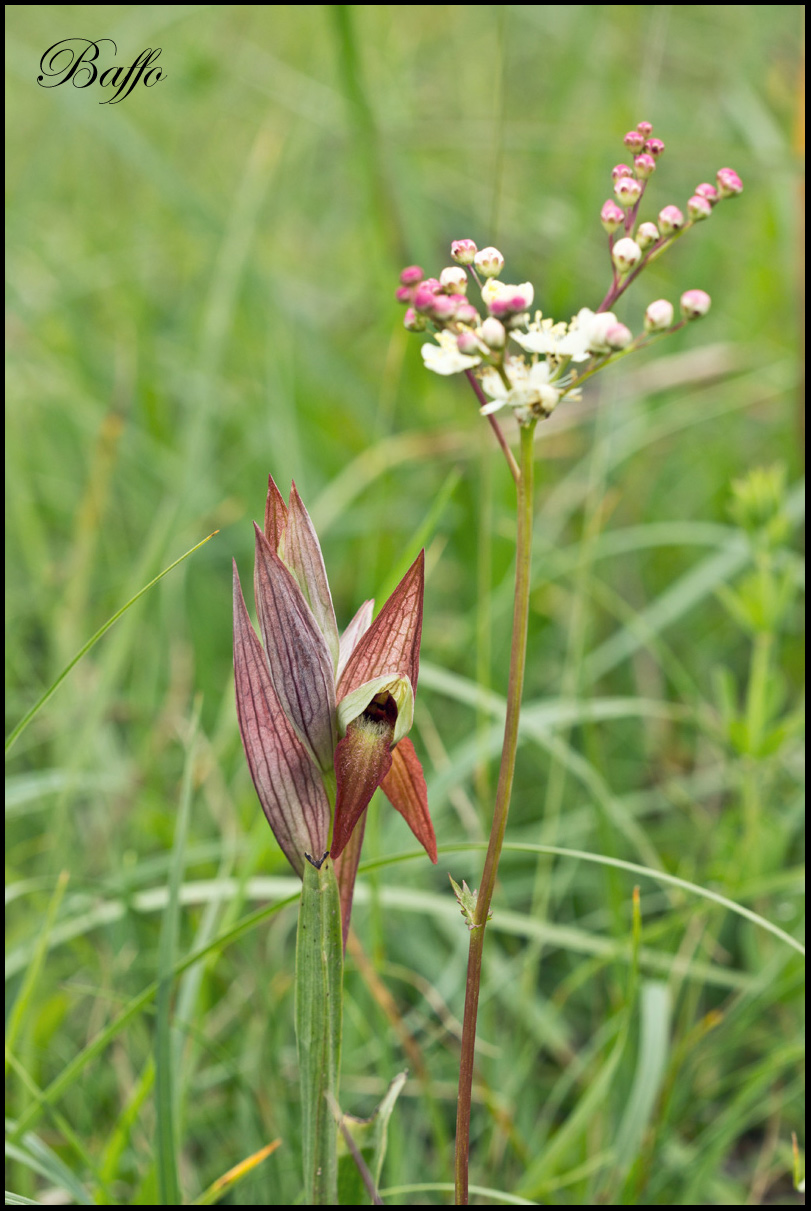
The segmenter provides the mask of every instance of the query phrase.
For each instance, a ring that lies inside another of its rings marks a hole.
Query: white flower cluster
[[[568,324],[543,318],[539,311],[531,321],[527,310],[535,297],[532,284],[509,285],[490,277],[483,285],[481,295],[490,315],[481,323],[459,325],[459,332],[446,327],[435,335],[436,343],[422,344],[422,355],[427,368],[441,375],[450,375],[480,367],[476,375],[489,402],[480,409],[484,416],[506,406],[512,408],[519,421],[551,414],[563,396],[575,397],[571,376],[564,373],[568,362],[580,363],[625,348],[632,338],[630,331],[609,312],[596,314],[585,308]],[[510,339],[520,346],[526,356],[499,353]]]

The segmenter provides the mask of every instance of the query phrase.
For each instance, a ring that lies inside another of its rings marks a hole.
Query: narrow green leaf
[[[9,751],[19,736],[64,680],[73,668],[119,618],[142,596],[172,570],[211,539],[219,531],[215,531],[177,559],[134,595],[129,601],[101,626],[65,667],[50,686],[17,724],[6,739],[5,750]]]
[[[645,1132],[651,1121],[664,1076],[670,1045],[671,1000],[668,985],[662,981],[644,981],[640,991],[640,1034],[639,1049],[633,1083],[617,1134],[615,1145],[618,1170],[624,1175],[639,1152]]]
[[[296,1029],[302,1104],[302,1127],[305,1203],[312,1205],[337,1205],[337,1126],[326,1096],[328,1092],[337,1100],[340,1065],[342,1006],[343,950],[339,892],[333,862],[325,857],[318,868],[310,861],[305,862],[296,951]]]
[[[67,884],[69,875],[67,871],[62,871],[58,878],[32,958],[13,1005],[8,1013],[5,1044],[6,1048],[5,1072],[8,1073],[9,1055],[14,1051],[17,1035],[33,997],[44,959],[50,948],[51,935]]]
[[[157,1124],[157,1160],[158,1184],[161,1206],[181,1205],[178,1169],[177,1116],[174,1071],[177,1051],[172,1022],[171,1004],[180,922],[180,893],[185,865],[185,853],[191,806],[195,743],[201,705],[198,699],[191,725],[191,732],[187,746],[180,800],[169,878],[168,897],[163,915],[159,947],[158,989],[156,999],[155,1080]]]
[[[379,1186],[388,1140],[387,1133],[389,1121],[398,1097],[406,1082],[407,1072],[401,1072],[392,1080],[384,1097],[368,1119],[361,1119],[345,1114],[342,1120],[343,1128],[351,1137],[366,1165],[375,1188]],[[339,1140],[339,1205],[358,1205],[364,1195],[364,1185],[356,1163],[343,1136]]]

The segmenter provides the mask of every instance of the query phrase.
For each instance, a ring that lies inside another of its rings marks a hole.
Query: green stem
[[[515,768],[520,710],[526,660],[533,509],[534,433],[535,421],[520,429],[521,446],[517,493],[516,581],[513,618],[513,628],[504,740],[493,818],[484,869],[476,903],[475,922],[471,929],[462,1038],[457,1116],[455,1171],[456,1205],[467,1205],[470,1123],[476,1028],[484,937],[505,831]]]
[[[304,1201],[306,1205],[338,1205],[337,1176],[337,1128],[328,1095],[337,1100],[341,1046],[343,951],[339,890],[332,861],[326,856],[319,867],[305,860],[296,949],[296,1030],[302,1105],[302,1141],[304,1176]]]

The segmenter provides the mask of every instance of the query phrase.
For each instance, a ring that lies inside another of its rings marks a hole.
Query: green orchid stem
[[[471,927],[461,1050],[455,1164],[455,1205],[467,1205],[469,1201],[468,1176],[471,1103],[477,1018],[484,938],[505,833],[514,775],[527,647],[534,484],[534,422],[520,428],[521,447],[517,491],[516,577],[509,679],[503,748],[491,831],[480,888],[477,895],[474,923]]]
[[[330,1097],[337,1100],[339,1083],[342,1015],[343,950],[339,891],[332,861],[325,857],[319,867],[307,860],[304,867],[296,950],[296,1030],[302,1105],[302,1140],[305,1205],[337,1205],[337,1127],[330,1105]]]

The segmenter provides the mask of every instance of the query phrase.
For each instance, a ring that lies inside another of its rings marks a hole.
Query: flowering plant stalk
[[[367,808],[378,785],[401,814],[435,863],[438,857],[422,767],[407,733],[411,726],[418,675],[425,563],[421,552],[373,622],[373,601],[365,601],[343,633],[339,635],[320,545],[308,514],[293,484],[287,505],[270,477],[263,530],[256,526],[255,594],[262,645],[250,622],[234,563],[234,659],[237,714],[242,741],[258,797],[276,839],[294,870],[303,878],[296,951],[296,1026],[302,1106],[304,1194],[307,1205],[337,1205],[337,1125],[332,1107],[338,1103],[343,961]]]
[[[407,306],[404,323],[410,331],[432,331],[436,341],[421,346],[426,367],[442,375],[464,373],[494,433],[516,485],[517,508],[515,596],[506,714],[501,762],[485,863],[478,892],[452,882],[470,933],[457,1110],[455,1196],[457,1205],[468,1204],[470,1119],[476,1029],[484,940],[505,832],[514,774],[527,645],[533,506],[534,433],[538,422],[550,416],[561,400],[577,398],[583,382],[613,362],[708,313],[711,297],[699,288],[681,294],[679,321],[669,300],[658,299],[647,305],[642,330],[637,336],[610,310],[645,268],[701,220],[709,218],[718,202],[743,191],[739,176],[730,168],[719,169],[715,184],[699,183],[686,205],[687,216],[672,203],[660,210],[656,221],[638,221],[641,203],[664,147],[649,122],[642,122],[623,139],[634,166],[622,162],[613,168],[614,196],[601,207],[600,220],[607,235],[612,280],[596,312],[583,307],[569,323],[557,323],[531,310],[535,296],[532,284],[508,285],[499,280],[505,258],[492,246],[479,250],[471,239],[455,240],[450,248],[454,264],[443,269],[439,278],[426,278],[419,265],[403,269],[396,297]],[[503,408],[510,410],[520,430],[520,455],[517,461],[494,414]],[[471,280],[480,293],[482,310],[467,298]]]

